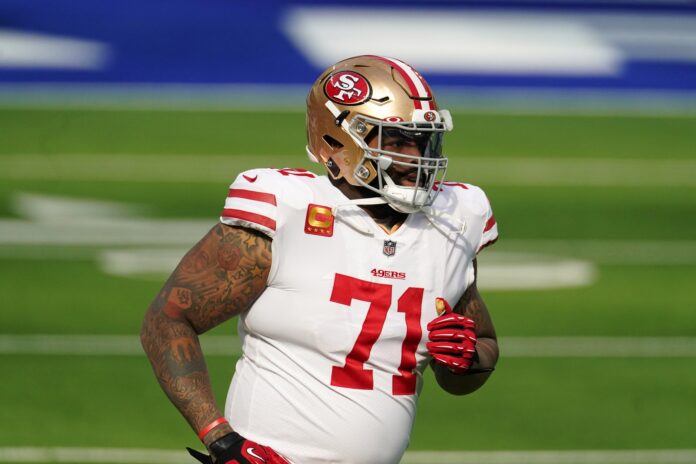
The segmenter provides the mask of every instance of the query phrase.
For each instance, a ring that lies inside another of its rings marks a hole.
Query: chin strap
[[[416,209],[416,207],[406,204],[403,206],[397,203],[396,205],[385,201],[391,205],[395,210],[409,214],[418,211],[422,211],[433,227],[449,238],[453,231],[462,236],[466,230],[466,223],[460,219],[448,213],[426,206]],[[382,174],[387,186],[387,190],[391,190],[391,195],[400,195],[404,196],[413,194],[413,187],[405,187],[397,185],[384,170]],[[438,223],[447,222],[454,226],[454,230],[447,230]],[[416,195],[422,192],[416,192]]]
[[[423,207],[417,207],[405,200],[410,196],[414,199],[415,203],[426,202],[424,196],[427,197],[427,193],[424,189],[420,189],[412,187],[406,187],[396,184],[387,173],[386,171],[382,171],[382,177],[384,178],[386,185],[383,190],[387,197],[392,197],[392,202],[387,201],[394,210],[404,213],[411,213],[419,211],[423,209]]]

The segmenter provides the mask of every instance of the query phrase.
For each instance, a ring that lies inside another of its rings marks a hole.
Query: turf
[[[422,396],[411,448],[444,450],[589,449],[692,448],[696,433],[692,427],[696,414],[691,406],[691,394],[696,387],[696,372],[684,368],[683,361],[663,360],[649,366],[642,360],[534,359],[504,359],[486,388],[468,397],[454,398],[438,390],[430,377]],[[14,398],[11,407],[0,410],[0,421],[13,424],[0,437],[0,446],[89,446],[178,448],[197,445],[195,437],[161,392],[144,358],[71,356],[59,357],[13,356],[0,358],[8,374],[0,385],[0,393],[5,397],[24,392]],[[217,397],[223,402],[235,359],[215,356],[208,360]],[[41,410],[41,428],[38,432],[34,414]]]
[[[304,115],[301,111],[280,113],[237,111],[178,111],[38,110],[0,110],[0,125],[12,136],[3,140],[0,153],[87,153],[122,153],[213,154],[239,153],[248,154],[287,154],[293,150],[300,154],[305,143]],[[446,142],[447,150],[453,153],[504,156],[652,158],[677,158],[694,159],[693,135],[696,131],[696,117],[608,117],[543,115],[531,116],[454,113],[455,129]]]
[[[696,337],[693,283],[696,278],[696,188],[688,185],[581,186],[483,184],[494,207],[501,233],[500,242],[479,257],[482,269],[499,253],[530,253],[586,260],[595,266],[596,278],[590,286],[549,290],[483,291],[503,343],[505,336],[627,336]],[[23,218],[16,204],[21,193],[119,202],[137,206],[141,219],[193,219],[215,223],[229,183],[239,171],[255,166],[312,167],[304,156],[304,115],[300,112],[47,110],[0,109],[0,220]],[[693,394],[696,389],[696,358],[553,358],[505,358],[484,390],[460,399],[441,392],[428,373],[410,450],[614,449],[693,448],[696,440]],[[180,448],[196,444],[195,437],[161,393],[144,357],[0,355],[2,408],[0,446],[72,446]],[[102,247],[0,244],[1,334],[136,334],[143,312],[160,287],[164,274],[146,279],[104,274],[98,260]],[[470,114],[454,114],[456,127],[445,143],[452,160],[448,178],[478,182],[466,163],[469,158],[499,160],[515,158],[696,161],[696,118]],[[209,362],[217,395],[222,400],[235,362],[232,358],[212,357]],[[196,157],[221,162],[209,166],[195,163]],[[235,328],[230,322],[219,330],[230,334]]]

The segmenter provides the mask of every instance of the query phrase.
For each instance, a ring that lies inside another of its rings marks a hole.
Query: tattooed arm
[[[161,387],[197,434],[207,424],[223,415],[215,402],[205,362],[198,339],[198,335],[247,310],[265,289],[271,262],[271,239],[251,230],[218,224],[186,254],[147,311],[141,328],[141,341]],[[232,430],[225,424],[217,427],[204,438],[206,446]]]
[[[499,352],[495,330],[490,315],[484,302],[477,289],[475,278],[473,283],[469,286],[462,297],[452,310],[455,312],[461,314],[473,320],[476,325],[475,331],[477,340],[476,347],[476,360],[471,367],[470,372],[462,375],[455,375],[444,366],[433,361],[431,362],[438,384],[447,392],[457,395],[463,395],[473,392],[482,386],[491,375],[490,371],[486,372],[474,373],[478,370],[485,370],[494,368],[498,360]],[[477,263],[474,259],[474,270],[476,276]]]

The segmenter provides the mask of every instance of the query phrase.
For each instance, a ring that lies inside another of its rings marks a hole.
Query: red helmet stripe
[[[419,73],[418,73],[409,65],[397,59],[389,58],[373,55],[368,55],[371,57],[387,63],[397,70],[406,82],[412,94],[422,98],[432,98],[432,94],[428,85]],[[433,108],[431,101],[425,101],[415,99],[414,104],[416,109],[421,109],[432,110]]]

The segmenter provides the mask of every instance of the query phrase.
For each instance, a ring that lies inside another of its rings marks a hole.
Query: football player
[[[299,169],[255,169],[241,173],[230,187],[220,220],[184,257],[146,313],[141,332],[142,343],[162,388],[206,446],[210,455],[191,451],[201,462],[242,463],[398,463],[408,444],[425,369],[430,365],[441,388],[457,396],[475,391],[487,380],[498,359],[498,348],[493,324],[476,286],[476,253],[497,239],[497,225],[484,192],[474,185],[444,180],[448,160],[442,153],[443,135],[454,127],[449,112],[439,109],[428,84],[416,70],[400,60],[377,56],[359,56],[336,63],[321,74],[307,96],[308,158],[325,166],[326,176]],[[198,335],[237,315],[242,348],[223,413],[214,399]]]

